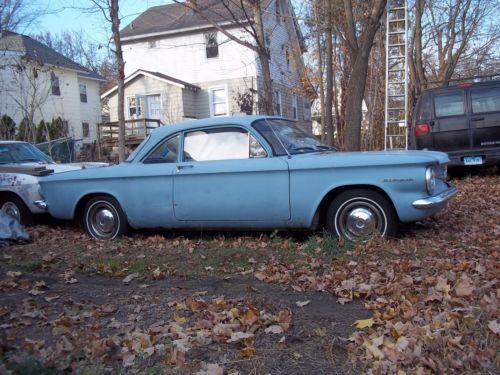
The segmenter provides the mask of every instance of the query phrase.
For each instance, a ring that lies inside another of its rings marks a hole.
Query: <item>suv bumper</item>
[[[496,148],[490,149],[483,149],[471,150],[456,152],[449,152],[448,154],[450,162],[447,167],[460,167],[464,166],[469,167],[464,162],[464,157],[481,157],[483,163],[479,164],[475,164],[472,166],[489,166],[500,165],[500,147]]]

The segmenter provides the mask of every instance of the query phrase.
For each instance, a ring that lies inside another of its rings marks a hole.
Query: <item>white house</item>
[[[142,118],[154,118],[169,123],[196,118],[240,114],[243,110],[236,100],[239,95],[247,93],[256,101],[263,85],[259,59],[254,51],[232,40],[217,30],[203,17],[182,5],[174,3],[150,8],[135,19],[121,31],[122,46],[125,63],[125,115],[127,119]],[[310,100],[298,94],[299,76],[291,57],[292,43],[300,43],[302,37],[296,22],[284,22],[284,16],[293,19],[293,11],[288,0],[263,0],[263,20],[267,43],[271,53],[271,74],[275,93],[274,104],[276,114],[295,120],[307,131],[311,132]],[[231,19],[230,15],[218,0],[197,0],[197,6],[219,13],[220,19],[218,23],[233,34],[250,41],[249,35]],[[116,87],[103,94],[103,98],[108,98],[111,120],[117,121],[117,91]],[[259,107],[255,104],[251,112],[257,113]],[[297,48],[303,52],[303,43]],[[228,3],[234,6],[240,2]]]
[[[101,116],[101,108],[99,91],[100,83],[106,79],[97,74],[67,58],[43,44],[27,36],[7,31],[2,31],[0,37],[0,116],[9,115],[18,126],[24,118],[29,118],[36,126],[42,120],[50,122],[54,118],[60,117],[67,125],[69,136],[87,143],[96,140],[96,124],[100,122]]]

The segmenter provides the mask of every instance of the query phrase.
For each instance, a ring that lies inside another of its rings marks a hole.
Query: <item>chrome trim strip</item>
[[[446,202],[458,193],[458,189],[451,185],[448,189],[438,195],[427,198],[416,200],[413,204],[414,208],[425,209],[435,207],[443,204]]]
[[[48,209],[48,207],[47,203],[43,200],[38,200],[33,202],[39,209],[46,210]]]

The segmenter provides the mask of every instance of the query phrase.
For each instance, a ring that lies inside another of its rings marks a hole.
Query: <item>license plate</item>
[[[464,165],[479,165],[483,164],[482,157],[480,156],[471,156],[469,157],[464,157]]]

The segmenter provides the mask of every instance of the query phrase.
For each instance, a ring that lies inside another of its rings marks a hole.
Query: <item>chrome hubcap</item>
[[[117,233],[120,224],[120,220],[117,212],[114,207],[107,202],[99,201],[93,204],[87,211],[86,219],[90,234],[97,239],[112,239]]]
[[[377,203],[371,200],[364,198],[355,198],[344,203],[339,209],[336,214],[335,220],[336,230],[338,234],[354,241],[359,240],[368,239],[376,235],[384,235],[386,230],[386,220],[384,212]]]
[[[95,213],[95,217],[94,224],[95,228],[98,232],[107,233],[111,233],[115,226],[115,218],[112,211],[108,209],[104,208]]]
[[[8,215],[20,222],[21,218],[20,212],[18,206],[11,202],[7,202],[2,205],[1,209]]]
[[[348,215],[346,222],[346,229],[353,234],[357,236],[367,236],[375,232],[376,226],[376,220],[372,212],[367,209],[363,208],[358,208],[351,211]]]

